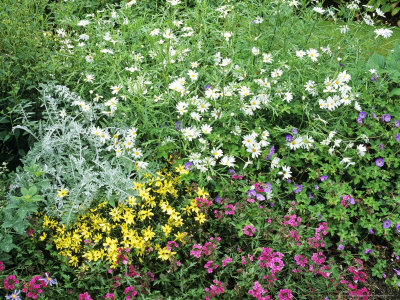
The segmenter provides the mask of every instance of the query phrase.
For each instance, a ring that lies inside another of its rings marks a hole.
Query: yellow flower
[[[202,213],[198,214],[197,213],[197,217],[196,215],[195,220],[199,222],[200,225],[206,221],[205,215]]]
[[[155,234],[152,230],[150,226],[148,226],[147,229],[142,230],[142,233],[144,237],[145,242],[146,241],[150,240],[154,238]]]
[[[158,250],[158,257],[162,260],[167,260],[173,255],[177,253],[175,252],[171,252],[173,251],[169,250],[165,247]]]
[[[186,235],[186,234],[185,232],[181,233],[183,232],[179,232],[174,235],[177,241],[178,240],[180,241],[183,242],[183,240]]]
[[[134,206],[137,205],[137,199],[133,196],[129,196],[128,199],[128,203],[130,206]]]
[[[197,191],[197,193],[198,197],[203,198],[204,198],[209,195],[208,192],[205,191],[204,188],[200,188],[200,186]]]
[[[75,256],[71,256],[71,257],[69,261],[69,262],[72,266],[77,267],[77,266],[79,262],[78,258]]]
[[[149,218],[155,214],[151,212],[153,211],[151,209],[149,210],[142,210],[138,212],[138,216],[142,222],[143,221],[148,217]]]
[[[185,169],[183,165],[179,165],[179,166],[175,168],[176,172],[177,172],[181,175],[184,175],[189,174],[189,171]]]
[[[172,231],[171,225],[170,227],[168,224],[163,225],[165,226],[161,226],[166,238],[168,238],[169,233]]]
[[[111,215],[114,222],[119,222],[119,221],[121,217],[121,212],[119,208],[117,207],[116,207],[112,209],[109,214]]]
[[[62,198],[66,196],[70,196],[68,194],[68,190],[66,189],[61,188],[61,189],[57,191],[57,196],[60,198]]]
[[[43,232],[41,236],[40,237],[41,242],[42,241],[45,240],[47,235],[46,232]]]

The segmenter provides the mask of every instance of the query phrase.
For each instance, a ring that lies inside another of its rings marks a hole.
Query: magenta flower
[[[338,247],[338,251],[339,249],[340,251],[344,249],[344,247],[341,243]]]
[[[376,166],[381,167],[384,165],[384,161],[383,158],[378,158],[375,162]]]
[[[281,289],[278,296],[279,300],[289,300],[293,298],[293,296],[291,290],[287,289]]]
[[[4,269],[4,265],[3,261],[0,261],[0,271],[1,273]]]
[[[90,293],[86,292],[83,294],[79,294],[79,300],[93,300],[89,294]]]
[[[114,300],[115,298],[114,294],[112,293],[107,293],[105,296],[105,300]]]

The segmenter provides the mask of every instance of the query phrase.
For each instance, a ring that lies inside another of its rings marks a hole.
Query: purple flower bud
[[[383,151],[383,145],[381,141],[380,146],[381,151]]]
[[[322,182],[328,179],[328,176],[326,175],[324,175],[320,177],[320,179]]]
[[[371,81],[375,82],[373,81],[375,81],[375,77],[373,75],[371,78]]]
[[[396,136],[396,141],[400,141],[400,134],[399,132]]]
[[[175,125],[176,129],[177,130],[179,131],[183,128],[180,127],[180,123],[182,122],[178,121],[177,121]]]
[[[292,130],[293,134],[297,134],[298,132],[299,131],[295,128],[292,128]]]
[[[205,87],[205,91],[206,90],[210,89],[210,85],[206,85]]]
[[[341,243],[338,247],[338,250],[343,250],[344,248],[344,247]]]
[[[394,124],[395,122],[395,126],[397,129],[400,125],[400,124],[398,120],[395,120]]]
[[[319,189],[319,186],[317,185],[316,184],[314,188],[317,190]]]
[[[359,117],[357,119],[357,123],[360,124],[364,123],[363,122],[363,119]]]
[[[286,141],[291,142],[292,140],[292,136],[290,135],[286,135]]]
[[[397,223],[395,227],[396,229],[400,234],[400,223],[399,223],[398,224]]]
[[[368,230],[370,234],[374,234],[374,231],[371,229]]]
[[[314,198],[310,192],[309,195],[309,199],[313,199]]]
[[[374,251],[371,249],[366,249],[364,252],[364,254],[368,254]]]

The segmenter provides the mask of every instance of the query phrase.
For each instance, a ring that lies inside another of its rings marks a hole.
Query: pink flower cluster
[[[108,293],[106,294],[104,299],[107,300],[114,300],[115,298],[114,294],[112,293]]]
[[[312,263],[308,266],[308,270],[302,269],[306,267],[308,260],[305,256],[300,254],[295,256],[294,259],[296,262],[296,264],[301,267],[297,269],[293,269],[293,273],[298,273],[303,271],[307,271],[312,273],[315,275],[313,276],[319,275],[323,276],[325,278],[329,278],[331,273],[325,271],[329,271],[331,267],[327,264],[323,265],[326,259],[325,254],[324,256],[322,252],[317,252],[312,255],[311,259],[315,264],[316,262],[316,266]],[[330,280],[333,281],[333,279]]]
[[[221,284],[223,283],[214,279],[213,282],[214,284],[209,287],[211,288],[205,288],[205,292],[206,294],[205,299],[208,300],[211,298],[213,298],[217,295],[222,294],[220,295],[224,294],[224,289],[225,287]]]
[[[42,281],[40,276],[35,276],[26,284],[25,284],[23,289],[22,290],[26,295],[27,298],[37,299],[38,295],[42,293],[43,292],[42,288],[45,287],[46,287],[46,283],[43,281]]]
[[[0,261],[0,271],[1,273],[4,269],[4,265],[3,261]]]
[[[133,286],[128,286],[130,287],[125,288],[124,293],[126,296],[126,300],[129,300],[137,295],[137,291],[135,290]]]
[[[272,274],[273,274],[277,273],[283,269],[284,265],[282,259],[284,255],[283,253],[279,252],[273,252],[272,254],[272,249],[270,248],[264,247],[263,246],[261,255],[258,257],[259,265],[262,268],[268,268],[270,269]]]
[[[167,246],[166,245],[167,250],[171,251],[172,250],[172,246],[176,247],[174,248],[179,248],[179,245],[174,241],[168,241]]]
[[[236,210],[236,207],[234,205],[230,204],[224,206],[225,212],[224,211],[225,215],[234,215]]]
[[[243,234],[246,235],[250,236],[252,237],[255,232],[255,228],[251,225],[246,225],[242,230]]]
[[[225,267],[228,263],[232,262],[232,258],[230,258],[226,256],[222,261],[222,266]]]
[[[284,224],[285,226],[289,225],[293,227],[297,227],[301,222],[301,218],[294,214],[287,216],[287,214],[284,218]]]
[[[312,247],[317,249],[325,246],[323,239],[323,235],[324,237],[327,233],[327,228],[328,230],[327,223],[325,222],[319,224],[318,228],[316,228],[314,237],[309,238],[308,241],[308,242]]]
[[[265,296],[263,296],[266,292],[267,294],[267,290],[263,289],[261,285],[258,281],[256,281],[252,289],[248,291],[248,295],[249,294],[258,300],[267,300],[272,299],[269,295]]]
[[[214,237],[216,238],[211,237],[210,240],[212,242],[207,242],[202,246],[201,244],[197,244],[193,245],[193,250],[190,251],[190,255],[196,257],[196,258],[200,258],[202,254],[207,255],[209,255],[213,253],[216,249],[217,242],[218,243],[219,243],[221,239],[220,237]],[[216,242],[216,244],[213,243],[214,239]]]
[[[85,294],[80,294],[79,296],[79,300],[93,300],[89,294],[88,292],[83,293]]]
[[[15,275],[10,275],[5,279],[4,280],[4,288],[7,290],[14,290],[16,285],[19,283]]]
[[[209,200],[206,198],[200,198],[196,197],[196,203],[198,207],[199,207],[201,211],[205,210],[211,206],[213,204],[211,200]]]
[[[341,280],[339,282],[345,285],[350,289],[349,294],[352,297],[356,297],[359,299],[368,299],[370,294],[367,288],[358,288],[357,284],[359,281],[364,283],[367,277],[366,273],[362,271],[364,268],[363,262],[359,259],[355,259],[356,266],[349,266],[348,271],[354,275],[353,278],[353,284],[349,281],[344,279],[343,276],[340,276]]]
[[[297,230],[294,230],[289,232],[291,237],[295,241],[297,246],[300,246],[301,244],[301,243],[297,241],[299,241],[301,237],[298,233]]]
[[[205,270],[206,268],[208,273],[212,273],[214,270],[218,268],[218,265],[211,260],[207,262],[204,266]]]
[[[293,296],[291,290],[287,289],[281,289],[279,294],[278,296],[279,300],[289,300],[293,298]]]

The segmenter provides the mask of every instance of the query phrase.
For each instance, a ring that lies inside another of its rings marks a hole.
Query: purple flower
[[[339,64],[340,66],[344,66],[344,64],[340,63]]]
[[[295,184],[295,191],[293,192],[298,193],[300,193],[302,191],[303,187],[304,186],[300,185]]]
[[[381,151],[383,151],[383,145],[381,141],[380,146]]]
[[[292,130],[293,134],[297,134],[298,132],[299,131],[295,128],[292,128]]]
[[[275,147],[273,145],[269,150],[268,156],[264,159],[268,159],[267,160],[271,158],[275,151]]]
[[[291,142],[292,140],[292,136],[290,135],[286,135],[286,141]]]
[[[338,247],[338,250],[343,250],[344,248],[344,247],[341,243]]]
[[[21,291],[19,289],[18,291],[16,290],[10,295],[6,296],[6,299],[21,300],[21,298],[17,295],[19,295]]]
[[[272,185],[268,182],[264,185],[265,191],[265,193],[267,193],[271,192],[272,188]]]
[[[397,223],[395,227],[396,229],[400,234],[400,223],[399,223],[398,224]]]
[[[371,78],[371,81],[375,81],[375,77],[373,75]]]
[[[206,90],[210,89],[210,85],[206,85],[205,87],[205,91]]]
[[[313,199],[314,198],[310,192],[309,195],[309,199]]]
[[[182,122],[178,121],[177,121],[175,125],[176,129],[176,130],[180,131],[182,128],[181,126],[180,128],[180,123]]]
[[[247,196],[256,196],[257,195],[256,191],[252,189],[253,190],[250,190],[248,191]]]
[[[187,164],[186,162],[184,168],[187,170],[191,170],[194,166],[195,165],[191,162],[187,162]]]
[[[384,221],[383,222],[383,228],[389,228],[391,225],[391,221],[390,220],[386,220]]]
[[[324,175],[320,177],[320,179],[322,182],[328,179],[328,176],[326,175]]]
[[[372,234],[374,234],[374,231],[371,229],[369,229],[369,233]]]
[[[316,184],[314,188],[317,190],[319,189],[319,186],[317,185]]]
[[[260,201],[264,201],[265,199],[265,197],[264,196],[260,194],[256,194],[256,199]]]
[[[371,249],[366,249],[364,252],[364,254],[368,254],[374,251]]]
[[[398,277],[399,275],[400,277],[400,271],[393,268],[393,269]]]
[[[396,141],[400,141],[400,134],[399,132],[396,136]]]
[[[50,284],[51,287],[53,284],[57,284],[57,282],[55,278],[53,278],[49,277],[49,274],[47,273],[45,273],[46,278],[43,278],[39,280],[43,280],[47,287],[48,284]]]
[[[384,161],[383,158],[377,158],[375,162],[376,166],[381,167],[384,165]]]
[[[215,197],[215,202],[219,203],[221,198],[218,194],[216,198]]]
[[[382,121],[386,122],[390,122],[391,121],[391,117],[390,114],[383,114],[382,117]]]
[[[357,119],[357,123],[360,124],[364,123],[363,122],[363,119],[359,117]]]
[[[366,116],[367,115],[366,112],[360,112],[358,115],[359,118],[364,119]]]
[[[395,120],[394,124],[395,122],[395,126],[397,129],[400,125],[400,124],[398,120]]]
[[[375,120],[377,117],[375,113],[371,113],[371,118],[372,116]]]

